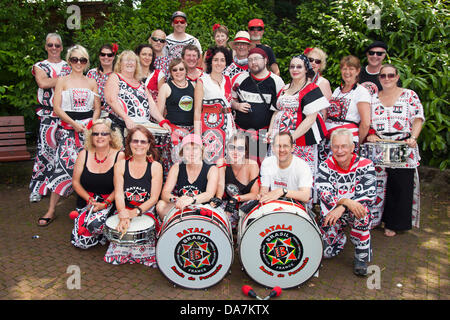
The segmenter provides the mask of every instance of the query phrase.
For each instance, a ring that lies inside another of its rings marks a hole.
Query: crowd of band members
[[[333,257],[342,250],[347,239],[342,228],[349,223],[351,240],[355,245],[354,273],[364,275],[372,255],[370,230],[383,224],[386,237],[419,226],[420,199],[417,169],[420,159],[417,142],[424,120],[423,108],[416,92],[401,87],[400,75],[396,66],[383,63],[388,49],[385,43],[376,40],[365,49],[368,64],[362,67],[357,57],[350,55],[340,59],[341,85],[333,91],[324,75],[327,54],[319,48],[309,48],[291,58],[289,65],[290,79],[287,84],[281,78],[273,49],[261,43],[265,24],[260,18],[249,21],[247,31],[239,31],[230,42],[227,26],[213,25],[214,46],[203,52],[199,41],[187,32],[188,18],[179,10],[171,16],[173,32],[167,36],[163,30],[153,30],[146,44],[139,45],[135,50],[119,50],[118,44],[104,44],[98,52],[99,66],[89,69],[89,54],[82,45],[74,45],[67,51],[66,62],[60,58],[63,51],[62,38],[56,33],[48,34],[45,43],[47,58],[31,68],[38,87],[37,115],[40,122],[36,156],[30,187],[30,202],[36,202],[50,193],[49,209],[38,221],[39,226],[48,226],[56,217],[56,206],[61,196],[67,197],[75,190],[78,196],[77,207],[71,241],[75,246],[85,249],[105,241],[101,232],[106,219],[113,213],[119,214],[118,230],[125,231],[134,216],[145,214],[153,218],[157,229],[166,215],[174,208],[180,209],[192,204],[208,203],[214,197],[245,204],[253,200],[265,202],[285,197],[304,202],[309,209],[317,203],[320,207],[319,224],[325,246],[324,257]],[[400,168],[382,168],[359,156],[358,150],[364,141],[375,142],[381,139],[402,140],[409,146],[408,162]],[[111,242],[104,259],[109,264],[136,263],[155,265],[154,242],[144,248],[124,247]],[[170,134],[156,138],[138,123],[155,122]],[[238,194],[231,195],[226,192],[227,183],[238,185]],[[238,217],[230,212],[233,227],[238,223]],[[87,215],[91,205],[94,213]]]

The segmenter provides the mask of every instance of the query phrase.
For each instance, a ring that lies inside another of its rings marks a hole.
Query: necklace
[[[308,81],[306,78],[300,89],[291,94],[291,95],[295,95],[297,94],[307,85]],[[292,82],[289,86],[288,90],[291,89],[292,84]]]
[[[109,149],[108,152],[103,160],[99,160],[96,155],[96,152],[94,152],[94,158],[96,162],[96,163],[101,164],[99,163],[104,163],[108,157],[109,153]]]
[[[181,85],[174,80],[173,81],[174,85],[177,87],[182,89],[183,88],[187,87],[187,80],[184,81],[183,85]]]

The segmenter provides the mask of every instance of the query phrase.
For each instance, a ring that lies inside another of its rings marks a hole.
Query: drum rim
[[[299,284],[296,284],[292,286],[284,287],[279,286],[284,289],[288,289],[298,287],[303,284],[307,282],[317,273],[321,266],[323,258],[323,243],[319,228],[316,224],[316,226],[309,220],[304,218],[303,216],[298,215],[296,215],[307,221],[314,229],[316,229],[319,237],[321,249],[321,253],[319,262],[317,267],[310,277],[309,277],[305,280]],[[267,286],[267,284],[264,284],[257,280],[251,275],[249,274],[242,261],[242,240],[248,230],[248,228],[246,228],[246,229],[243,233],[241,238],[239,240],[239,260],[242,267],[242,268],[249,278],[250,278],[255,282],[263,286]],[[263,216],[260,218],[266,217],[273,214],[285,213],[293,215],[297,214],[290,212],[276,211]]]

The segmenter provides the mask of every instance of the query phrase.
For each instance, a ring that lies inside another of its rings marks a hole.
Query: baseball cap
[[[376,41],[372,42],[365,50],[364,53],[366,53],[371,49],[377,47],[383,48],[387,51],[388,51],[388,47],[387,46],[384,42],[380,41]]]
[[[177,11],[173,13],[171,18],[172,22],[176,17],[181,17],[185,19],[187,22],[187,17],[185,13],[181,11]]]
[[[264,24],[263,20],[259,19],[253,19],[248,22],[248,28],[253,27],[260,27],[264,28]]]
[[[199,135],[195,134],[190,134],[186,136],[182,139],[182,141],[181,148],[179,149],[183,149],[184,146],[190,143],[199,144],[197,145],[203,146],[202,139]]]

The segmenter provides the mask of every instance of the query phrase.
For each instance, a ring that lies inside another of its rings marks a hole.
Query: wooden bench
[[[24,116],[5,116],[0,118],[0,162],[20,161],[29,160],[31,159],[30,153],[27,151],[26,144],[24,121]]]

